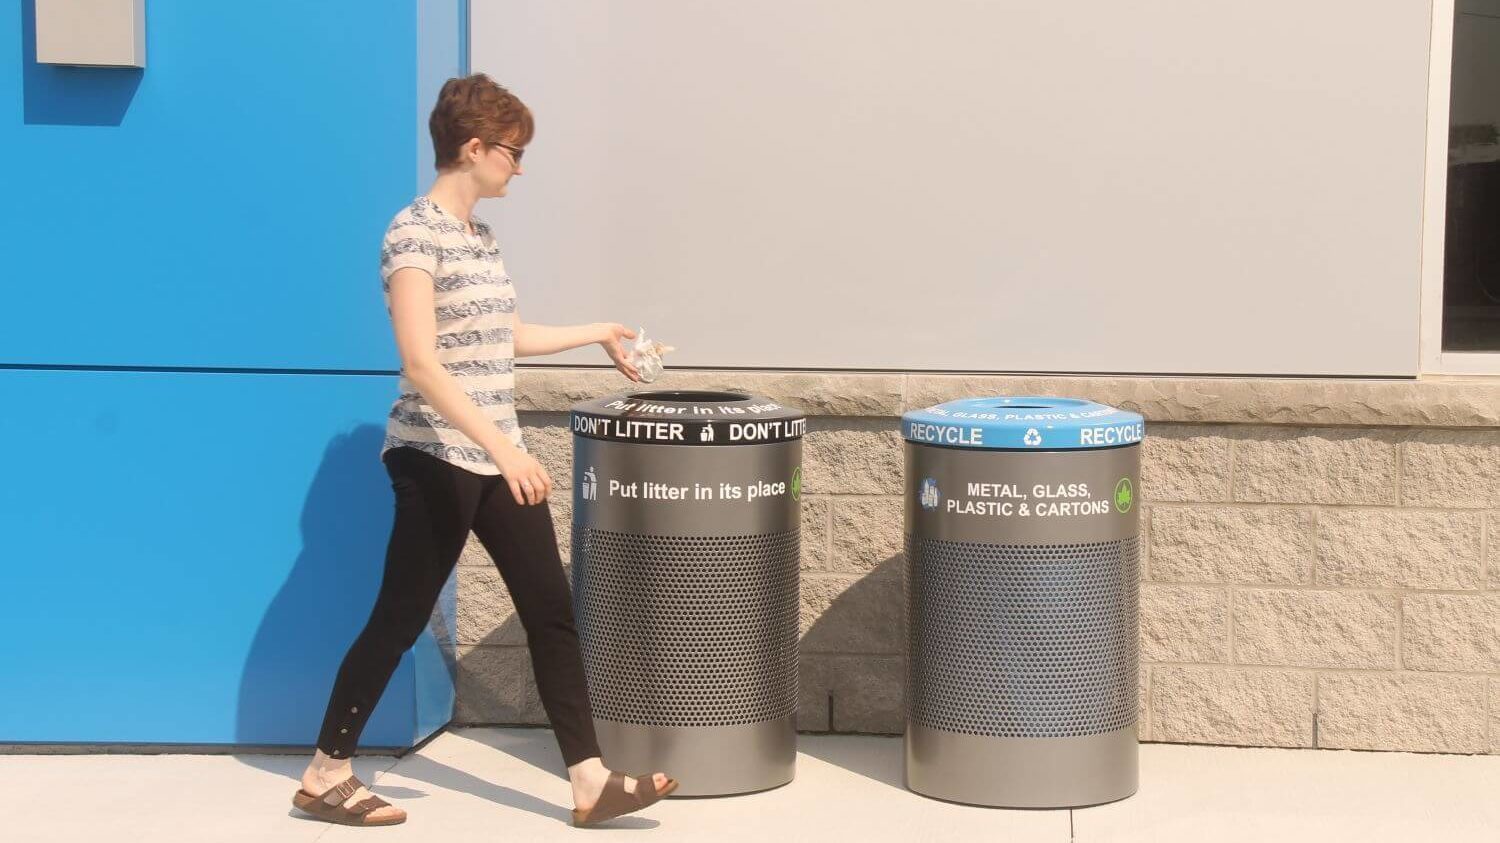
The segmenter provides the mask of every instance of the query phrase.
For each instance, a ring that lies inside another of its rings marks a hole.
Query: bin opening
[[[740,393],[717,391],[677,391],[665,390],[634,393],[628,396],[633,400],[669,403],[673,402],[694,403],[711,403],[742,402],[751,400],[750,396]]]
[[[1089,403],[1080,399],[1060,398],[1044,398],[1027,397],[1013,399],[1009,398],[1001,399],[994,407],[1000,409],[1056,409],[1068,407],[1077,407]]]

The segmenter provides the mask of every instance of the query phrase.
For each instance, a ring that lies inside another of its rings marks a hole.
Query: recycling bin
[[[904,587],[907,640],[905,768],[907,787],[923,795],[968,804],[1022,808],[1078,807],[1124,799],[1138,788],[1139,467],[1145,420],[1137,414],[1074,398],[997,397],[959,400],[903,415],[906,478]]]
[[[606,397],[575,405],[571,420],[574,445],[572,563],[575,611],[595,723],[604,762],[608,767],[639,773],[662,770],[679,779],[681,795],[723,795],[764,790],[790,782],[794,775],[799,623],[799,519],[805,415],[763,397],[734,392],[652,391]]]

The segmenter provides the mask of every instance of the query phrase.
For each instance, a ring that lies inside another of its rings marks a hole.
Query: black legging
[[[562,569],[548,504],[517,505],[504,477],[474,474],[413,448],[399,447],[387,451],[383,459],[395,490],[396,511],[381,586],[369,620],[340,665],[318,741],[318,748],[335,759],[352,757],[365,724],[403,655],[426,627],[437,600],[462,551],[471,529],[490,554],[509,590],[527,638],[540,697],[568,765],[599,755],[568,584]]]

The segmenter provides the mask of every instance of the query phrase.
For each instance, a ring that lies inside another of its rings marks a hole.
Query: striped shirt
[[[426,197],[419,197],[394,217],[384,238],[381,257],[381,274],[386,306],[390,313],[390,279],[394,272],[407,266],[419,269],[433,277],[437,358],[482,413],[524,450],[524,445],[514,406],[514,327],[515,293],[488,225],[474,218],[474,231]],[[390,411],[382,454],[393,447],[413,447],[477,474],[496,475],[500,472],[488,453],[439,414],[420,394],[402,370],[398,397]]]

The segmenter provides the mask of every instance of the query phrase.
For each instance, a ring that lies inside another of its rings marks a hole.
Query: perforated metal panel
[[[1090,543],[1045,545],[990,544],[923,539],[907,534],[905,573],[908,638],[907,711],[909,719],[934,729],[983,736],[1053,738],[1102,734],[1134,724],[1138,713],[1138,538]]]
[[[799,584],[799,533],[795,531],[755,535],[696,537],[639,535],[574,526],[573,547],[575,609],[594,715],[611,721],[654,726],[719,726],[749,724],[790,716],[796,711]]]

